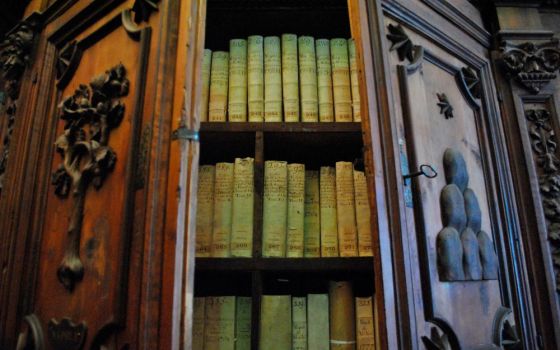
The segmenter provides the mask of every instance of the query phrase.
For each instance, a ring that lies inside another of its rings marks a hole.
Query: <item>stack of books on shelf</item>
[[[205,50],[203,55],[202,82],[201,121],[220,122],[335,122],[361,122],[360,97],[355,43],[353,39],[315,39],[310,36],[298,36],[294,34],[282,34],[281,37],[252,35],[246,39],[231,39],[229,52]]]

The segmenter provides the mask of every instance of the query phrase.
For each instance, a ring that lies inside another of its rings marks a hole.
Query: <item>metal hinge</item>
[[[188,128],[184,126],[183,126],[173,131],[172,136],[172,140],[187,140],[198,141],[199,139],[199,132]]]

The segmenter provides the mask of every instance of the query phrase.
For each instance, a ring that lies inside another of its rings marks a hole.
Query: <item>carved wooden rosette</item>
[[[55,144],[57,151],[62,158],[62,162],[52,176],[52,183],[55,187],[55,193],[60,197],[66,197],[71,193],[73,200],[73,206],[68,231],[68,241],[63,260],[57,272],[58,278],[63,285],[69,290],[73,290],[75,283],[80,281],[83,276],[83,266],[79,256],[80,240],[86,192],[91,183],[97,190],[101,188],[105,179],[113,169],[117,160],[115,152],[108,144],[111,131],[119,126],[123,118],[125,107],[118,99],[128,94],[129,84],[124,66],[120,64],[112,68],[102,75],[92,80],[89,85],[80,85],[73,95],[64,99],[60,106],[60,113],[59,118],[65,122],[64,133],[59,136]]]

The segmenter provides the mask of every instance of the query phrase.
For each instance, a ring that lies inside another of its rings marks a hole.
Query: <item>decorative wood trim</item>
[[[81,59],[82,54],[82,50],[78,48],[77,41],[73,40],[74,41],[69,42],[61,49],[57,58],[56,69],[57,67],[57,74],[56,76],[58,80],[57,86],[61,89],[65,87],[70,80],[74,74],[78,66]]]
[[[144,21],[148,21],[150,16],[151,16],[152,12],[158,11],[158,7],[159,0],[136,0],[133,5],[132,9],[135,13],[134,22],[139,23]]]
[[[440,107],[440,114],[444,115],[445,119],[449,119],[454,117],[453,114],[453,108],[450,103],[446,94],[444,93],[436,93],[439,102],[437,102],[438,107]]]
[[[414,60],[413,48],[414,46],[412,42],[408,36],[405,32],[401,24],[396,25],[390,24],[387,27],[389,34],[387,34],[387,38],[393,43],[388,51],[392,51],[396,50],[400,61],[407,59],[411,62]]]
[[[88,328],[84,322],[78,324],[71,321],[67,316],[60,321],[56,321],[55,319],[51,319],[48,323],[48,333],[49,339],[56,349],[78,350],[82,349],[87,333]]]
[[[27,349],[38,350],[43,350],[46,348],[44,338],[42,326],[40,321],[35,314],[31,314],[24,317],[25,328],[24,331],[19,334],[16,347],[17,350],[23,350]]]
[[[476,100],[481,98],[481,83],[479,78],[477,72],[470,67],[463,67],[456,75],[459,85],[464,96],[472,107],[476,109],[480,108],[479,104]]]
[[[523,349],[521,340],[516,327],[515,318],[511,309],[503,307],[500,307],[496,313],[494,321],[494,341],[495,345],[504,350],[519,350]]]

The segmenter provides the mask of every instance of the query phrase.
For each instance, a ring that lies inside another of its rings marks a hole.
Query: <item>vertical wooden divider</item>
[[[255,132],[255,150],[254,189],[255,193],[254,200],[254,218],[253,241],[253,260],[261,259],[262,235],[263,203],[264,179],[264,132],[261,130]],[[261,297],[263,291],[261,271],[256,268],[257,264],[253,264],[254,268],[251,272],[252,292],[252,316],[251,321],[252,325],[251,340],[251,349],[258,349],[260,311]]]

